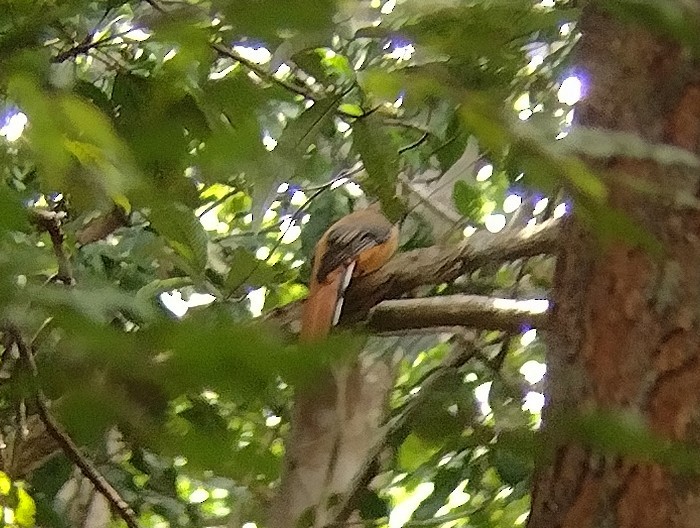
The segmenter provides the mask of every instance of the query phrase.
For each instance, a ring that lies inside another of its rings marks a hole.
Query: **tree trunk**
[[[372,449],[381,437],[388,399],[395,378],[395,365],[392,357],[379,357],[365,353],[355,363],[334,365],[331,373],[321,379],[313,386],[300,389],[295,398],[290,433],[287,440],[281,484],[272,504],[270,520],[270,528],[292,528],[300,526],[322,527],[334,521],[334,514],[342,496],[351,491],[352,483],[368,461]]]
[[[654,256],[629,240],[604,240],[589,234],[579,218],[568,226],[558,264],[553,300],[553,324],[548,339],[548,368],[547,407],[544,415],[545,431],[555,433],[574,416],[592,412],[623,412],[641,420],[651,433],[662,440],[700,444],[700,210],[697,206],[698,184],[697,172],[645,160],[617,157],[602,166],[609,190],[609,206],[627,216],[660,242],[663,254]],[[679,46],[637,26],[625,25],[601,10],[588,7],[580,23],[583,35],[578,52],[578,72],[589,90],[577,110],[578,122],[584,126],[636,134],[651,143],[674,145],[698,155],[700,144],[700,69]],[[681,474],[651,458],[646,461],[619,453],[602,453],[589,438],[553,434],[552,452],[543,461],[535,477],[529,528],[586,527],[612,526],[629,528],[700,527],[700,476],[694,473]],[[700,2],[690,1],[698,10]]]

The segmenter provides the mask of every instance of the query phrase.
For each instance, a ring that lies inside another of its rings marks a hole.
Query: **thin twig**
[[[97,41],[90,41],[93,35],[89,34],[79,43],[64,51],[60,52],[50,60],[54,63],[59,63],[82,54],[87,54],[91,49],[103,48],[112,45],[120,45],[123,43],[113,42],[116,39],[125,36],[133,30],[133,28],[129,28],[129,29],[109,35]]]
[[[58,270],[54,278],[59,281],[71,286],[74,282],[72,267],[68,256],[65,251],[63,244],[65,238],[61,228],[61,221],[65,218],[66,214],[62,212],[47,211],[40,209],[35,209],[31,211],[31,219],[39,228],[45,231],[49,234],[58,264]]]
[[[423,126],[417,124],[402,120],[396,117],[391,116],[383,119],[382,123],[389,126],[398,127],[407,129],[430,135],[431,133],[429,129]],[[377,111],[380,107],[375,108]]]
[[[105,497],[129,528],[140,528],[136,518],[136,514],[115,488],[109,483],[89,459],[83,455],[78,447],[58,423],[48,409],[47,399],[37,384],[34,388],[35,392],[35,401],[40,419],[49,433],[59,445],[67,458],[77,466],[81,472],[93,485],[97,491]],[[31,346],[27,345],[20,331],[16,326],[10,324],[4,326],[4,331],[11,336],[12,340],[16,345],[22,359],[26,362],[35,384],[38,380],[38,370],[33,351]]]
[[[200,219],[208,213],[218,206],[222,204],[227,200],[239,192],[241,192],[237,189],[233,189],[221,197],[212,202],[205,207],[197,216]]]
[[[313,101],[317,101],[319,97],[302,87],[296,85],[283,80],[276,77],[265,68],[247,59],[233,50],[221,44],[215,43],[211,47],[221,55],[228,57],[240,63],[260,77],[276,84],[287,90],[302,96]]]
[[[325,97],[296,84],[288,82],[275,76],[273,72],[270,71],[258,64],[247,59],[233,50],[221,44],[215,43],[211,45],[214,50],[221,55],[225,56],[239,62],[258,76],[285,89],[312,101],[316,102]],[[380,106],[358,115],[338,109],[334,112],[340,116],[350,119],[360,119],[374,113]]]
[[[401,154],[410,150],[414,149],[418,147],[426,141],[430,136],[429,132],[424,132],[420,138],[414,142],[402,147],[398,149],[398,153]]]
[[[90,481],[97,491],[107,499],[119,516],[129,528],[140,528],[136,518],[136,513],[92,463],[89,459],[82,455],[78,447],[63,430],[51,414],[44,400],[38,397],[36,402],[40,417],[50,435],[55,439],[69,460],[77,466],[85,477]]]

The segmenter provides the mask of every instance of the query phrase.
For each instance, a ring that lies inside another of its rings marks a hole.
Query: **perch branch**
[[[512,260],[555,251],[559,242],[560,221],[547,221],[538,226],[513,232],[505,232],[500,234],[478,233],[456,246],[436,246],[410,251],[398,255],[378,271],[352,282],[346,298],[344,321],[353,322],[364,319],[371,308],[383,300],[395,299],[420,286],[449,282],[488,263]]]
[[[383,331],[390,331],[447,326],[455,326],[501,330],[508,332],[519,332],[523,325],[541,328],[546,325],[547,315],[528,301],[470,295],[449,295],[444,296],[410,299],[391,300],[383,301],[371,310],[368,319],[368,326],[374,330]]]
[[[435,246],[413,250],[396,256],[386,265],[376,272],[367,276],[354,279],[346,295],[342,320],[345,324],[358,322],[366,319],[370,310],[377,305],[376,313],[385,314],[393,307],[379,307],[380,302],[399,298],[417,287],[449,282],[488,263],[501,262],[555,252],[559,243],[561,220],[551,220],[534,227],[500,234],[478,233],[456,246]],[[297,332],[303,300],[280,308],[268,314],[267,319],[292,332]],[[431,326],[455,326],[450,323],[432,320]],[[373,329],[380,332],[387,330],[375,321]],[[544,324],[544,319],[537,319],[537,325]],[[494,327],[502,329],[502,322]],[[398,305],[400,310],[405,305]]]

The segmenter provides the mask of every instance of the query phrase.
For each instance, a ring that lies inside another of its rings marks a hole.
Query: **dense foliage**
[[[4,1],[0,19],[0,98],[4,114],[0,196],[0,281],[3,336],[1,417],[6,448],[0,490],[8,524],[74,527],[76,511],[96,498],[80,496],[81,478],[65,455],[44,459],[21,448],[43,437],[36,406],[50,399],[51,414],[131,506],[144,526],[237,526],[247,522],[262,524],[279,475],[293,385],[309,378],[349,340],[342,340],[310,356],[272,323],[252,317],[304,297],[310,251],[323,228],[358,202],[378,199],[392,220],[403,219],[403,249],[453,241],[485,226],[494,232],[563,213],[562,192],[578,201],[581,213],[609,226],[603,184],[573,154],[609,155],[609,151],[636,146],[630,138],[590,142],[584,131],[559,142],[571,125],[578,79],[566,60],[576,39],[576,11],[565,2],[522,0],[443,1],[285,0]],[[523,328],[521,334],[482,331],[474,357],[422,395],[417,389],[454,346],[454,338],[436,335],[376,338],[374,346],[388,354],[401,351],[401,365],[391,404],[394,417],[420,396],[420,409],[388,444],[374,494],[367,495],[360,512],[370,525],[412,523],[416,525],[507,526],[524,523],[541,398],[538,382],[544,371],[542,346],[534,330]],[[431,294],[462,292],[545,299],[552,271],[552,258],[540,257],[484,269],[455,283],[438,285]],[[669,155],[666,151],[646,150],[643,155]],[[427,201],[431,215],[420,214]]]

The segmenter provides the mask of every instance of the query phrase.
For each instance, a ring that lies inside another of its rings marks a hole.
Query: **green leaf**
[[[398,461],[399,465],[403,471],[412,472],[416,470],[431,459],[438,449],[435,447],[425,443],[417,436],[413,434],[409,434],[400,446],[398,454]]]
[[[402,205],[395,195],[399,172],[399,159],[397,150],[385,128],[381,124],[377,116],[372,114],[355,122],[353,126],[353,145],[359,154],[367,174],[367,180],[363,183],[363,187],[367,194],[379,200],[385,213],[390,220],[395,222],[402,216],[403,210]]]
[[[359,506],[359,511],[362,519],[370,520],[388,517],[390,509],[390,506],[386,500],[379,496],[379,495],[375,490],[364,489],[358,500]]]
[[[12,488],[12,482],[8,475],[4,472],[0,472],[0,494],[7,496],[10,492]]]
[[[453,97],[454,81],[449,79],[448,71],[443,64],[429,64],[421,66],[413,66],[394,71],[388,71],[378,68],[368,69],[358,73],[358,82],[366,93],[379,100],[392,103],[400,96],[404,99],[404,106],[419,108],[425,104],[426,99],[440,95],[449,97]]]
[[[276,272],[269,264],[256,258],[254,254],[242,248],[237,248],[232,252],[231,268],[226,280],[225,284],[227,288],[235,292],[240,287],[247,284],[257,288],[268,284],[272,279]]]
[[[210,21],[200,14],[200,24],[196,23],[193,19],[197,13],[195,9],[186,14],[175,11],[171,16],[157,18],[151,26],[153,33],[151,39],[177,45],[177,54],[164,65],[166,69],[173,70],[179,74],[191,74],[194,68],[210,64],[214,57],[214,53],[210,46],[210,35],[205,25]]]
[[[48,285],[41,287],[32,286],[25,289],[26,295],[40,305],[54,309],[58,311],[71,310],[81,314],[94,321],[107,322],[113,320],[116,315],[123,312],[142,321],[152,320],[154,313],[153,308],[139,298],[110,284],[92,283],[84,279],[83,282],[72,288],[68,289],[59,285]]]
[[[472,220],[480,220],[482,215],[482,207],[484,202],[484,198],[481,191],[463,180],[458,180],[454,185],[452,197],[456,207],[460,214],[466,218]]]
[[[364,112],[360,105],[356,104],[346,103],[342,103],[338,109],[339,111],[352,116],[359,117],[363,116]]]
[[[624,212],[613,208],[606,204],[589,204],[583,201],[577,205],[576,213],[583,221],[587,223],[598,236],[603,244],[614,244],[621,240],[633,246],[638,246],[645,249],[654,257],[660,257],[663,253],[663,246],[657,237],[651,232]]]
[[[207,260],[207,237],[203,227],[191,209],[180,203],[173,202],[168,204],[162,204],[153,208],[149,217],[152,225],[156,231],[167,239],[173,248],[191,267],[191,271],[196,274],[203,273]]]
[[[322,81],[327,80],[327,74],[320,68],[318,68],[320,57],[316,50],[328,44],[331,34],[327,29],[316,32],[303,32],[286,39],[276,48],[270,62],[270,71],[277,71],[281,65],[292,59],[300,67],[304,69],[307,73]],[[307,65],[312,65],[311,69],[307,69]],[[312,60],[314,55],[317,60]]]
[[[646,463],[651,461],[666,465],[679,472],[696,474],[700,469],[700,460],[697,447],[667,440],[653,433],[638,416],[622,412],[592,412],[564,418],[558,422],[557,433],[562,433],[596,449],[603,453],[627,456],[631,459]]]
[[[258,0],[254,2],[246,0],[216,0],[211,4],[225,16],[228,23],[233,24],[235,33],[240,34],[252,35],[272,42],[279,41],[281,34],[310,32],[327,28],[331,23],[332,17],[335,11],[335,0],[320,0],[313,2],[299,2],[295,0]]]
[[[42,178],[45,184],[54,190],[62,187],[71,160],[67,151],[63,147],[63,132],[57,119],[54,100],[39,89],[40,83],[35,79],[25,74],[18,74],[9,79],[7,90],[8,96],[19,105],[27,116],[31,125],[26,132],[27,138],[36,156],[42,171]]]
[[[182,288],[193,284],[192,278],[186,277],[174,277],[167,279],[157,279],[152,281],[138,290],[136,294],[136,300],[141,303],[145,303],[153,301],[159,294],[176,289]]]
[[[700,158],[688,150],[670,145],[650,143],[637,135],[625,132],[586,128],[587,127],[575,127],[566,137],[556,142],[554,151],[566,154],[581,154],[596,158],[607,159],[620,156],[630,158],[654,161],[662,165],[671,166],[682,166],[695,169],[700,166]]]
[[[524,459],[511,451],[502,449],[497,446],[489,452],[489,459],[495,468],[503,482],[510,486],[515,486],[520,484],[531,476],[533,469],[532,461],[528,459]]]
[[[275,152],[279,152],[282,156],[300,156],[305,154],[310,145],[314,142],[324,128],[328,126],[332,121],[341,96],[323,98],[317,101],[308,109],[303,112],[300,116],[289,123],[285,129],[276,147]]]
[[[438,510],[444,506],[448,501],[450,495],[465,478],[461,469],[441,467],[433,479],[434,487],[433,491],[430,496],[425,499],[416,510],[413,515],[413,519],[420,520],[424,519],[427,520],[433,518]]]
[[[18,195],[4,185],[0,187],[0,231],[23,231],[27,229],[29,225],[28,220],[27,210],[22,203],[19,195]]]

